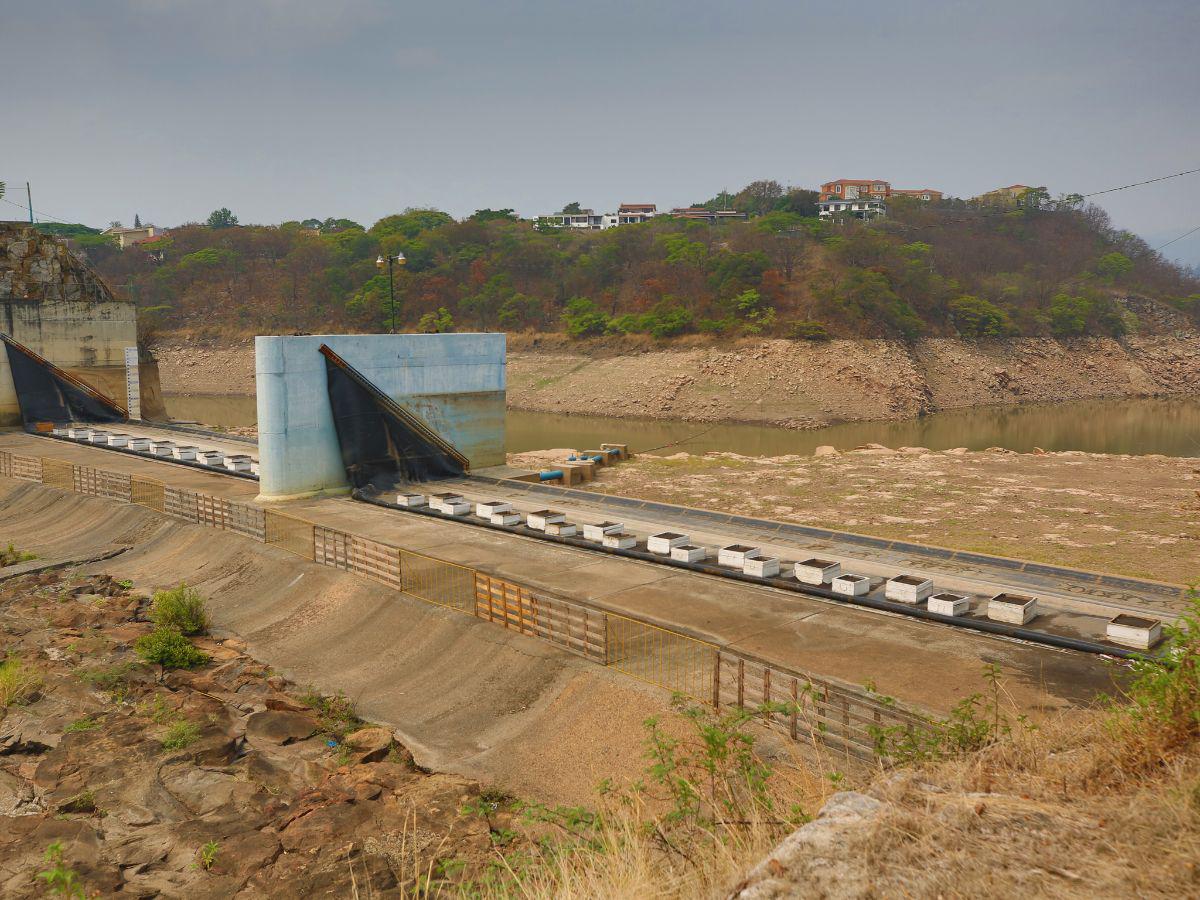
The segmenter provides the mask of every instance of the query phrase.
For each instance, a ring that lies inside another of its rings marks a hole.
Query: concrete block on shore
[[[686,544],[672,548],[670,555],[671,559],[679,561],[692,563],[706,560],[708,556],[708,551],[703,547],[695,545]]]
[[[1022,625],[1027,623],[1038,615],[1038,606],[1037,599],[1033,596],[1011,593],[1002,593],[996,595],[989,600],[987,608],[987,615],[989,619],[1010,624]]]
[[[130,437],[128,434],[116,433],[110,433],[108,437],[107,446],[114,447],[123,448],[128,446]]]
[[[746,560],[761,556],[761,548],[748,545],[735,544],[720,548],[718,552],[718,565],[744,570]]]
[[[1126,614],[1121,614],[1110,620],[1106,628],[1106,635],[1109,642],[1136,649],[1149,650],[1161,641],[1162,629],[1160,621]]]
[[[969,609],[969,597],[951,592],[940,592],[929,597],[927,607],[929,611],[948,616],[959,616],[965,614]]]
[[[200,453],[198,456],[199,461],[209,466],[216,467],[224,467],[224,456],[223,452],[216,450],[209,450]]]
[[[601,543],[605,535],[623,532],[624,528],[623,523],[605,521],[597,524],[585,524],[582,526],[583,538]]]
[[[197,446],[187,445],[175,446],[173,454],[174,458],[183,461],[195,461],[197,456],[198,450]]]
[[[793,569],[794,576],[802,583],[817,586],[823,586],[830,583],[841,574],[841,562],[819,558],[810,558],[794,564]]]
[[[553,523],[560,523],[566,521],[566,514],[558,511],[548,509],[544,509],[528,513],[527,518],[527,524],[529,528],[541,531],[545,531],[547,525]]]
[[[647,540],[647,549],[651,552],[659,555],[670,556],[673,549],[689,543],[689,535],[673,532],[662,532],[650,536]]]
[[[399,493],[396,498],[397,505],[408,508],[413,508],[426,505],[426,499],[425,495],[418,493]]]
[[[885,597],[890,600],[910,604],[916,604],[928,598],[933,592],[933,582],[921,576],[904,574],[888,580],[885,587]]]
[[[511,512],[514,508],[510,502],[496,500],[477,503],[475,509],[476,515],[485,518],[489,518],[495,514]]]
[[[242,473],[247,473],[251,471],[252,461],[250,455],[240,454],[233,454],[225,458],[225,467],[232,471]]]
[[[634,549],[637,543],[636,536],[632,534],[623,532],[604,534],[602,541],[604,547],[612,549]]]
[[[175,445],[173,441],[165,440],[151,440],[150,452],[155,456],[164,457],[174,457]]]
[[[130,438],[128,446],[129,449],[138,452],[146,452],[150,451],[152,443],[152,439],[145,437],[139,437],[135,436]]]
[[[488,519],[491,524],[509,527],[521,524],[522,519],[520,514],[514,511],[510,510],[489,514]]]
[[[778,576],[780,572],[780,559],[771,557],[754,557],[746,559],[743,568],[744,574],[760,577],[771,577]]]
[[[93,429],[89,427],[72,427],[68,429],[68,436],[72,439],[85,441],[89,440]]]
[[[565,522],[552,522],[547,524],[544,530],[547,535],[567,537],[576,535],[578,530],[577,526],[573,523]]]
[[[91,430],[88,440],[93,444],[102,445],[107,445],[108,439],[110,433],[103,430]]]
[[[861,596],[867,594],[870,589],[870,581],[869,577],[862,575],[847,573],[835,577],[831,583],[831,589],[836,593],[851,596]]]

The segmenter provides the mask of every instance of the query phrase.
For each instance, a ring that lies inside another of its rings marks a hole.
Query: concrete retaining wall
[[[256,380],[260,460],[260,487],[263,498],[279,498],[348,488],[328,399],[325,360],[318,350],[324,342],[388,396],[417,413],[464,454],[474,469],[504,463],[505,367],[505,334],[403,334],[373,335],[260,336],[256,338]]]

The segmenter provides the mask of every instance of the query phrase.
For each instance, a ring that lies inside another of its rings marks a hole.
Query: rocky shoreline
[[[735,345],[671,345],[650,348],[593,346],[560,340],[512,336],[508,358],[508,406],[515,409],[563,414],[770,425],[791,428],[815,428],[846,421],[910,419],[933,412],[974,407],[1100,399],[1200,396],[1200,333],[1182,330],[1165,334],[1063,341],[1030,338],[978,343],[932,338],[911,344],[874,340],[840,340],[823,343],[781,340],[744,341]],[[165,393],[249,395],[254,393],[254,355],[252,339],[214,344],[195,343],[178,338],[165,339],[156,350]]]

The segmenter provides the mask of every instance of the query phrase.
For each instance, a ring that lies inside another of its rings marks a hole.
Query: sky
[[[572,200],[603,213],[626,201],[683,206],[764,178],[807,188],[840,177],[887,179],[896,187],[931,187],[962,198],[1012,183],[1047,186],[1051,193],[1086,193],[1200,167],[1200,4],[1193,0],[1036,0],[929,2],[918,0],[560,0],[442,0],[418,3],[373,0],[0,0],[0,172],[10,203],[23,201],[26,180],[42,216],[100,226],[134,217],[163,226],[204,219],[214,208],[229,207],[245,224],[343,216],[366,224],[410,206],[435,206],[460,217],[480,208],[514,208],[524,217],[553,212]],[[1097,198],[1115,221],[1158,246],[1200,224],[1200,173]],[[1200,231],[1164,249],[1166,257],[1200,265]],[[3,218],[21,218],[18,207],[2,203]]]

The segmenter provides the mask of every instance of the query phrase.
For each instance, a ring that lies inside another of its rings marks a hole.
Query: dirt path
[[[907,452],[879,448],[825,456],[756,458],[720,453],[663,457],[643,456],[600,471],[598,479],[585,487],[605,492],[905,540],[1183,584],[1196,582],[1200,569],[1200,459],[1092,454],[1075,451],[1040,454],[950,451],[936,453],[913,447]],[[541,465],[539,453],[511,456],[513,465]]]

